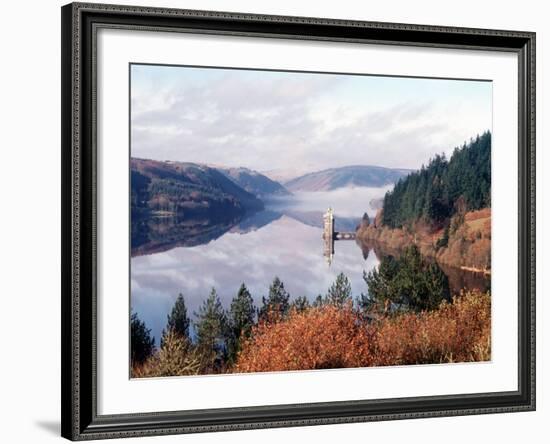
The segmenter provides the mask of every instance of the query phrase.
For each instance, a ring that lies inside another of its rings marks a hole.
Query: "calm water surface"
[[[139,228],[132,226],[131,291],[131,307],[153,332],[157,345],[167,317],[179,292],[184,295],[191,319],[214,287],[226,309],[244,281],[257,305],[261,305],[262,296],[268,295],[269,287],[276,275],[282,280],[292,299],[304,295],[311,301],[319,294],[324,295],[339,273],[343,272],[350,280],[354,296],[368,292],[363,277],[363,271],[370,271],[378,265],[381,252],[359,246],[355,241],[336,241],[333,260],[330,266],[323,255],[322,214],[330,205],[335,209],[336,229],[342,231],[354,231],[365,210],[372,218],[377,211],[368,204],[371,199],[383,196],[388,188],[356,188],[331,192],[299,193],[289,198],[269,201],[264,211],[236,220],[179,220],[171,218],[155,218],[140,222]],[[477,285],[475,276],[467,277],[465,272],[459,272],[457,276],[469,285]]]

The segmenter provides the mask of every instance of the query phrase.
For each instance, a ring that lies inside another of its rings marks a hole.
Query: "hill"
[[[261,200],[238,185],[216,169],[200,164],[177,162],[164,162],[132,158],[130,162],[131,170],[131,191],[132,215],[151,213],[164,214],[178,214],[182,213],[207,216],[218,215],[228,216],[263,209],[263,204]]]
[[[241,167],[237,168],[217,168],[219,171],[246,191],[260,198],[273,195],[278,196],[289,195],[290,193],[279,183],[256,171]]]
[[[402,177],[408,174],[411,170],[386,168],[376,166],[361,165],[357,166],[349,166],[329,169],[311,173],[295,178],[284,183],[285,187],[291,191],[328,191],[351,186],[360,187],[379,187],[394,183]]]
[[[442,155],[438,155],[419,170],[398,181],[394,188],[385,195],[383,206],[383,224],[393,228],[397,228],[422,220],[432,225],[445,225],[454,214],[491,207],[491,133],[487,132],[460,147],[456,147],[449,161]]]

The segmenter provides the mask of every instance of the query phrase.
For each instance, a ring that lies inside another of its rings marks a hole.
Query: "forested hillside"
[[[449,161],[442,155],[438,155],[418,171],[412,173],[398,181],[393,190],[387,193],[384,199],[382,223],[392,228],[398,228],[417,221],[421,219],[433,225],[441,225],[452,217],[455,213],[475,210],[491,206],[491,132],[486,132],[460,147],[456,147]]]
[[[134,216],[150,212],[157,212],[176,214],[180,213],[209,215],[218,214],[231,215],[263,209],[263,202],[252,194],[240,187],[233,181],[217,170],[204,165],[179,162],[163,162],[131,158],[131,188],[132,212]]]

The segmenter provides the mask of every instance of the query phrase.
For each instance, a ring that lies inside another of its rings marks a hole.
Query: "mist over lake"
[[[280,209],[284,211],[292,210],[296,210],[304,212],[313,211],[324,211],[331,206],[340,217],[353,218],[360,218],[366,211],[370,218],[375,216],[377,209],[370,204],[373,199],[382,198],[386,192],[392,189],[394,185],[390,184],[383,187],[355,187],[341,188],[329,191],[317,191],[313,192],[303,191],[295,192],[290,196],[286,196],[278,198],[273,198],[268,201],[268,206],[273,209]]]

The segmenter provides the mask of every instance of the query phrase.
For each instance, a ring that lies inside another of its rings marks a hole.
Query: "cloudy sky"
[[[418,168],[436,153],[452,153],[453,148],[479,133],[492,128],[492,87],[491,82],[368,76],[364,75],[343,75],[141,65],[131,65],[131,155],[135,157],[248,167],[260,171],[294,171],[300,173],[347,165],[373,165],[404,168]]]

